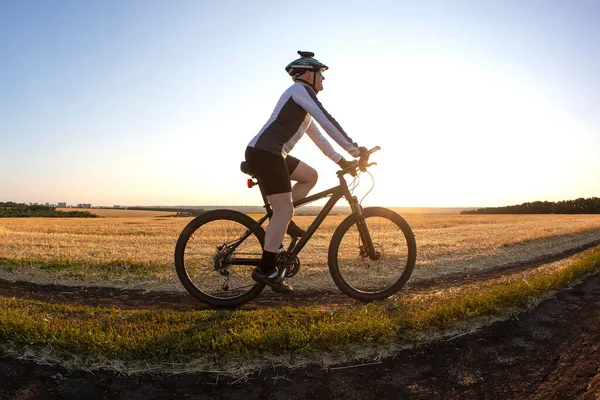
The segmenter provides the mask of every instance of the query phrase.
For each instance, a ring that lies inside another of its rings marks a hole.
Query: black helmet
[[[285,68],[289,75],[293,77],[300,75],[307,71],[324,71],[329,68],[314,58],[314,53],[306,51],[298,51],[298,54],[302,57],[288,64]]]

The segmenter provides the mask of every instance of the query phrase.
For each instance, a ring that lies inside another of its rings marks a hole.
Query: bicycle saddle
[[[243,161],[240,165],[240,168],[243,173],[253,176],[253,173],[247,161]]]

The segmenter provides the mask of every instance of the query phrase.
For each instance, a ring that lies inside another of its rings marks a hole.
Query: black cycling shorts
[[[290,176],[301,161],[296,158],[288,155],[285,159],[283,156],[273,154],[253,147],[248,146],[245,153],[245,158],[249,165],[254,175],[258,180],[264,194],[269,195],[291,192],[291,185]]]

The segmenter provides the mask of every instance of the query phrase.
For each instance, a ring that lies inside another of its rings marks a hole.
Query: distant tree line
[[[131,207],[127,207],[128,210],[152,211],[165,212],[176,212],[178,217],[180,216],[184,217],[193,216],[198,216],[206,211],[200,208],[196,209],[197,208],[177,207],[157,207],[135,206]]]
[[[594,197],[590,198],[579,198],[574,200],[570,200],[555,202],[544,201],[528,202],[518,205],[514,205],[501,207],[479,208],[481,209],[461,211],[461,214],[600,214],[600,198]]]
[[[71,211],[65,212],[56,210],[56,207],[41,205],[28,205],[23,203],[7,202],[0,202],[0,217],[10,217],[14,218],[27,217],[46,217],[63,218],[67,217],[78,218],[95,218],[99,217],[87,211]]]

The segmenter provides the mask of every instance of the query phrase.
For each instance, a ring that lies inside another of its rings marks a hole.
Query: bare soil
[[[300,369],[274,368],[257,372],[242,380],[205,373],[181,374],[146,374],[126,376],[110,371],[88,372],[0,357],[0,399],[7,399],[176,399],[290,399],[295,398],[318,399],[557,399],[600,400],[600,275],[594,275],[584,282],[545,301],[534,309],[519,313],[509,320],[498,322],[472,333],[400,352],[393,358],[357,365],[342,365],[331,368],[312,366]],[[186,294],[105,288],[71,287],[0,281],[0,295],[35,299],[54,302],[137,308],[199,309],[206,308]],[[524,269],[569,256],[580,248],[525,264],[504,265],[481,273],[446,277],[444,281],[427,281],[408,286],[405,290],[418,291],[433,287],[462,284]],[[341,294],[323,291],[283,298],[267,292],[245,308],[275,307],[282,304],[290,306],[321,303],[344,304],[354,302]]]

